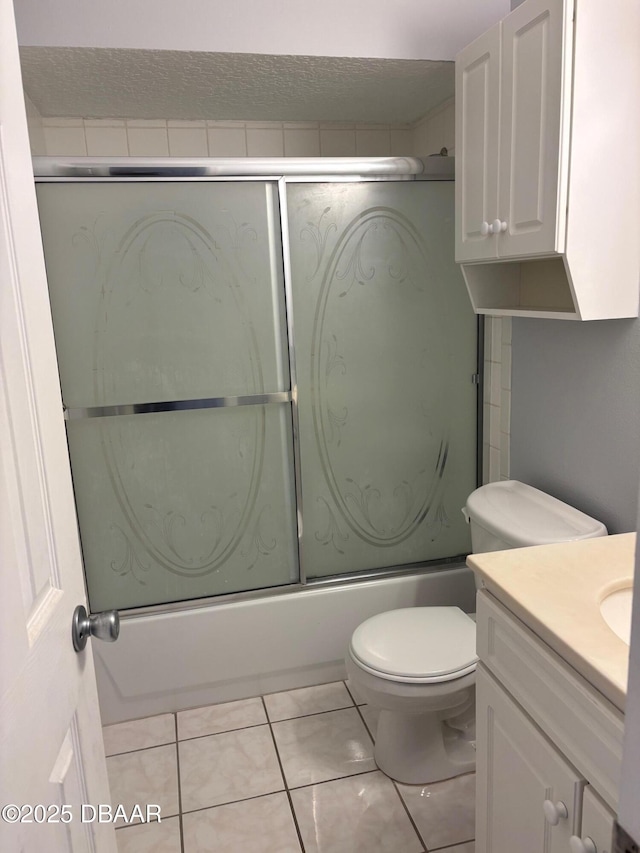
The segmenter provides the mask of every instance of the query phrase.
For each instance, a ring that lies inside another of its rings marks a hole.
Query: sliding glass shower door
[[[437,560],[467,552],[469,531],[460,510],[476,483],[476,386],[472,383],[477,361],[476,321],[458,268],[453,259],[453,183],[443,182],[294,184],[288,188],[290,236],[304,526],[302,555],[308,578]]]
[[[468,553],[470,535],[459,510],[476,484],[476,324],[453,253],[453,182],[292,182],[264,180],[151,180],[42,182],[37,189],[74,484],[91,610],[126,609],[305,583],[311,579],[440,560]]]
[[[278,205],[272,182],[210,184],[186,183],[82,183],[38,185],[38,196],[64,402],[68,412],[68,438],[91,610],[126,608],[287,584],[298,579],[288,363]]]

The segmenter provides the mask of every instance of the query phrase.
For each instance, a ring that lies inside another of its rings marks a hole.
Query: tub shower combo
[[[474,583],[460,566],[471,545],[461,508],[477,484],[478,329],[453,253],[453,174],[448,158],[196,160],[36,158],[37,190],[90,611],[116,608],[123,616],[121,638],[114,646],[95,648],[104,723],[338,678],[350,634],[365,616],[406,603],[471,603]]]

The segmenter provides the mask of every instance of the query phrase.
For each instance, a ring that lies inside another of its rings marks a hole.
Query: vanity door
[[[553,746],[530,719],[496,682],[481,664],[477,671],[477,780],[476,853],[568,853],[570,837],[576,832],[576,808],[581,801],[584,779]]]

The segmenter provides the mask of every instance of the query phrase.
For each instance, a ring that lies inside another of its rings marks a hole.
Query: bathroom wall
[[[176,121],[164,118],[153,120],[92,119],[79,117],[41,118],[32,102],[26,97],[28,118],[33,154],[85,156],[375,156],[425,154],[438,153],[443,146],[453,155],[455,142],[453,98],[442,104],[415,123],[398,125],[337,122]]]
[[[79,3],[75,0],[59,0],[55,3],[44,3],[39,0],[19,0],[14,4],[20,45],[123,48],[312,56],[452,60],[460,49],[506,15],[510,0],[458,0],[454,3],[443,3],[439,0],[370,0],[365,4],[351,0],[325,0],[321,3],[251,0],[190,0],[189,4],[146,0],[111,0],[105,3]]]
[[[514,318],[512,331],[513,373],[511,400],[511,474],[564,500],[603,521],[611,534],[636,530],[638,486],[640,467],[640,320],[576,322]]]

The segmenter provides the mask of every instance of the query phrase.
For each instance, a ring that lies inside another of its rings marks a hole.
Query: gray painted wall
[[[511,477],[531,484],[573,505],[604,522],[612,534],[636,530],[638,492],[640,473],[640,320],[577,322],[513,318],[512,347]]]

